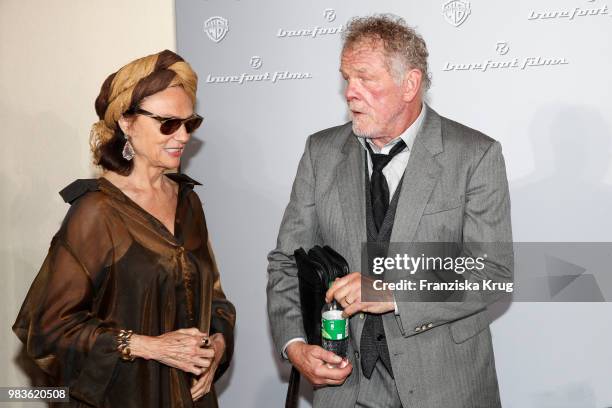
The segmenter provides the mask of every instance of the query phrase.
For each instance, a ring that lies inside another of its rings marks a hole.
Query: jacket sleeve
[[[293,252],[300,247],[307,249],[321,243],[315,208],[315,175],[311,155],[312,135],[306,143],[305,151],[300,161],[292,189],[289,203],[285,210],[278,235],[276,248],[268,254],[267,308],[274,341],[278,351],[281,355],[285,346],[291,339],[306,338],[301,314],[297,268]]]
[[[75,203],[69,211],[59,231],[52,240],[49,251],[39,272],[31,286],[12,329],[25,345],[27,352],[44,371],[54,378],[58,385],[68,386],[72,397],[94,406],[101,406],[107,388],[112,379],[119,357],[116,347],[116,334],[118,330],[112,323],[103,321],[93,313],[96,290],[105,279],[105,264],[111,255],[110,236],[96,200],[87,195]]]

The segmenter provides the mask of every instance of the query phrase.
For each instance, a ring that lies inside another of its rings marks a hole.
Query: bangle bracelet
[[[130,339],[133,334],[133,330],[120,330],[118,334],[116,339],[117,343],[117,349],[121,355],[121,358],[125,361],[134,361],[135,357],[131,355],[130,344]]]

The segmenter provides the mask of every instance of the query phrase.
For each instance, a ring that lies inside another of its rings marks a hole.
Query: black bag
[[[321,332],[321,311],[325,303],[325,294],[329,286],[335,279],[347,275],[350,267],[344,258],[329,246],[315,246],[307,252],[301,247],[294,252],[298,273],[300,305],[304,328],[308,344],[317,345],[322,345]],[[288,388],[285,408],[296,408],[298,403],[300,374],[296,368],[292,367]]]

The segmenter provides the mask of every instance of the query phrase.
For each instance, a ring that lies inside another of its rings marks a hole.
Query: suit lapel
[[[350,262],[352,267],[360,267],[360,263],[361,243],[366,241],[365,214],[365,201],[364,158],[362,148],[351,131],[343,148],[344,160],[338,165],[337,183],[341,208],[348,240],[347,240],[350,253]]]
[[[356,139],[355,135],[351,132],[346,141],[343,148],[344,160],[338,165],[337,182],[341,211],[344,219],[347,242],[348,260],[353,272],[361,269],[361,253],[362,243],[367,242],[365,219],[365,173],[364,162],[365,158],[362,147]],[[356,316],[351,319],[352,332],[355,338],[355,346],[359,349],[361,333],[365,319]]]
[[[390,242],[409,242],[413,240],[424,209],[442,171],[441,167],[434,157],[442,151],[441,122],[439,115],[425,104],[426,111],[423,124],[415,140],[406,169],[404,174]]]

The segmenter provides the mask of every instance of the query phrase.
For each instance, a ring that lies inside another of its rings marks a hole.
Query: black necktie
[[[366,144],[372,161],[372,174],[370,180],[372,209],[374,221],[377,229],[379,232],[388,209],[390,198],[389,188],[383,172],[384,167],[392,160],[394,156],[401,152],[406,146],[405,142],[400,139],[391,150],[388,155],[374,153],[371,147],[366,140]]]
[[[381,315],[368,314],[362,331],[360,347],[361,353],[360,359],[363,373],[366,378],[370,379],[379,358],[390,375],[393,379],[393,373]],[[388,155],[374,153],[367,141],[366,144],[372,160],[372,174],[370,180],[370,192],[372,208],[372,213],[376,229],[379,233],[389,206],[390,194],[386,179],[382,171],[387,164],[400,152],[406,147],[405,141],[401,140],[396,143]]]

